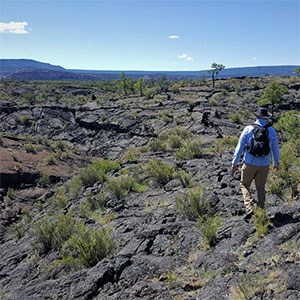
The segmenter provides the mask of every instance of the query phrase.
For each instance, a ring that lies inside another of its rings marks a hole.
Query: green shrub
[[[72,178],[67,185],[67,188],[69,193],[72,198],[77,198],[79,194],[79,193],[83,186],[83,182],[80,175],[77,175]]]
[[[288,140],[299,140],[300,138],[300,113],[299,111],[291,110],[292,111],[285,112],[283,115],[275,125],[274,127],[277,129],[282,130],[284,134]]]
[[[265,209],[258,208],[254,210],[254,222],[256,230],[256,235],[260,237],[268,233],[269,229],[269,227],[271,224],[270,220],[268,219],[267,214]]]
[[[192,178],[191,174],[190,174],[184,170],[179,170],[177,173],[176,177],[179,178],[180,181],[183,187],[190,187],[192,183]]]
[[[199,139],[195,139],[197,140],[192,140],[186,141],[180,149],[176,150],[175,155],[176,158],[180,159],[184,159],[186,160],[194,158],[200,158],[203,153],[203,145],[201,140]]]
[[[114,248],[114,243],[111,237],[110,231],[107,229],[97,229],[91,230],[85,225],[81,223],[74,234],[65,244],[63,249],[64,261],[74,267],[84,266],[87,267],[91,267],[97,264],[101,260],[111,253]]]
[[[175,198],[177,210],[184,216],[191,220],[197,220],[200,216],[204,216],[207,215],[209,208],[211,204],[211,200],[205,194],[205,190],[203,186],[199,186],[191,188],[190,188],[187,196],[178,196]]]
[[[104,206],[107,201],[107,196],[104,192],[100,192],[94,196],[92,196],[88,197],[85,204],[88,209],[93,211],[104,207]]]
[[[239,281],[237,285],[232,291],[232,293],[230,297],[231,300],[243,300],[252,299],[255,294],[260,292],[264,290],[266,283],[266,278],[260,275],[256,275],[245,274]]]
[[[55,151],[59,151],[57,150],[64,151],[68,148],[67,143],[61,140],[57,140],[59,141],[55,141],[51,146],[51,148]]]
[[[146,174],[150,177],[154,179],[160,186],[164,185],[170,181],[170,180],[174,179],[176,174],[174,166],[170,164],[165,163],[161,160],[153,159],[149,161],[150,162],[146,165],[145,170]]]
[[[125,164],[127,162],[132,162],[137,160],[139,156],[139,150],[136,148],[135,148],[129,147],[131,148],[128,148],[124,154],[123,153],[122,160]]]
[[[27,153],[31,153],[36,154],[37,152],[35,146],[33,144],[29,143],[30,144],[26,144],[25,143],[24,148]]]
[[[178,84],[173,84],[171,90],[174,94],[180,94],[181,93],[180,88],[181,86]]]
[[[236,112],[233,112],[229,114],[229,118],[231,121],[231,122],[235,123],[240,124],[242,123],[240,118],[240,114]]]
[[[66,188],[64,187],[58,187],[54,195],[51,199],[51,201],[55,207],[62,209],[66,207],[67,206],[69,202],[68,198],[66,194]]]
[[[135,181],[133,177],[126,175],[122,175],[117,177],[111,178],[108,180],[107,185],[108,190],[112,192],[118,199],[124,198],[129,192],[133,190],[135,183]]]
[[[168,144],[171,149],[177,149],[181,147],[182,147],[182,146],[184,142],[183,138],[181,136],[174,134],[172,135],[170,135],[168,139]]]
[[[55,159],[56,159],[54,155],[49,155],[51,156],[47,156],[44,160],[45,165],[54,165],[55,163]]]
[[[149,144],[151,150],[154,151],[165,151],[168,149],[178,149],[184,146],[186,140],[187,141],[191,142],[192,137],[192,133],[188,130],[188,128],[180,126],[176,126],[176,127],[162,131],[158,136],[156,139],[152,140]]]
[[[90,186],[96,183],[97,182],[102,182],[106,181],[108,172],[113,170],[119,167],[119,163],[109,160],[97,160],[99,161],[95,161],[87,166],[87,167],[84,171],[80,173],[80,178],[84,186]]]
[[[208,247],[211,247],[216,245],[216,241],[217,233],[220,228],[222,223],[219,215],[215,215],[209,216],[201,216],[197,218],[197,224],[204,237],[205,240]]]
[[[19,122],[23,125],[28,125],[30,120],[28,115],[24,115],[19,118]]]
[[[148,88],[150,89],[146,89],[144,92],[145,99],[150,100],[148,99],[153,99],[153,98],[156,93],[156,88]]]
[[[271,104],[273,108],[274,105],[282,103],[283,99],[283,95],[288,92],[288,89],[284,86],[275,81],[272,81],[268,83],[263,92],[263,93],[259,99],[258,102],[259,105],[266,105]]]
[[[169,123],[173,122],[173,113],[169,111],[163,111],[159,113],[159,116],[162,121],[166,123]]]
[[[279,170],[276,175],[282,179],[282,183],[284,184],[284,188],[290,190],[290,194],[292,199],[298,194],[300,188],[299,184],[300,180],[300,141],[293,141],[285,143],[281,146],[281,153],[280,166]]]
[[[164,142],[166,141],[163,141],[157,138],[154,139],[149,142],[149,146],[150,150],[155,152],[160,151],[166,151],[167,147],[166,143]]]
[[[43,218],[39,221],[34,224],[32,231],[32,233],[35,238],[37,244],[40,249],[43,253],[47,253],[54,249],[60,249],[65,241],[69,239],[73,232],[74,228],[74,220],[70,214],[65,215],[61,214],[51,217],[47,216]]]
[[[268,193],[278,195],[279,197],[283,196],[284,193],[285,181],[276,174],[271,174],[271,175],[268,179],[267,185],[267,189]]]
[[[144,183],[138,183],[134,185],[133,189],[135,192],[142,193],[148,190],[149,188],[148,184]]]

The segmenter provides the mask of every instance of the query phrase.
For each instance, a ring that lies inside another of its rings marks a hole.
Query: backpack
[[[272,126],[268,122],[265,126],[261,126],[257,124],[253,124],[252,140],[249,147],[248,146],[249,153],[256,157],[263,157],[269,154],[270,152],[269,140],[268,133],[268,127]]]

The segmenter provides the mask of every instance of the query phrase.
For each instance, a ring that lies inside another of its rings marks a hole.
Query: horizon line
[[[60,67],[68,71],[89,71],[110,72],[206,72],[212,70],[213,70],[213,68],[197,70],[151,70],[139,69],[141,70],[135,69],[91,69],[71,68],[67,68],[61,65],[37,60],[36,59],[26,58],[1,58],[0,56],[0,60],[29,60],[41,63],[49,64],[53,66]],[[236,69],[247,68],[254,68],[275,67],[300,67],[300,63],[298,64],[286,64],[266,65],[244,66],[236,66],[226,67],[222,70]]]

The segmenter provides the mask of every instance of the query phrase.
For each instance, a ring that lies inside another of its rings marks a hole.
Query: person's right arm
[[[235,171],[237,170],[237,166],[243,152],[247,143],[247,133],[249,132],[249,128],[247,127],[246,126],[240,136],[237,146],[236,146],[232,161],[232,165],[231,169],[233,173]]]

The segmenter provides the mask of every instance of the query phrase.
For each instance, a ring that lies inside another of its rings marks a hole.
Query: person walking
[[[245,127],[241,134],[233,156],[231,168],[233,174],[238,168],[238,164],[243,153],[243,163],[241,171],[241,177],[240,184],[246,210],[245,221],[251,218],[253,214],[253,208],[256,203],[253,198],[250,191],[250,186],[253,180],[255,181],[257,196],[257,206],[264,209],[265,205],[265,187],[268,175],[271,158],[273,161],[273,166],[276,172],[279,168],[280,153],[277,134],[270,121],[270,116],[266,108],[259,108],[255,114],[256,118],[255,124],[251,125]]]

